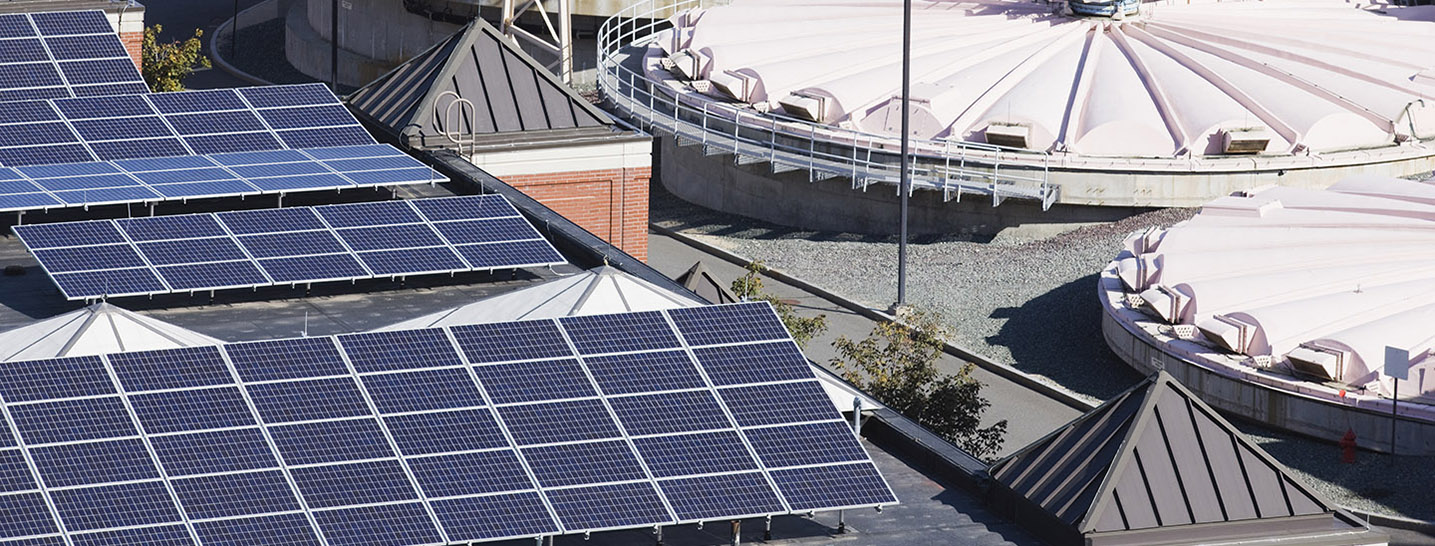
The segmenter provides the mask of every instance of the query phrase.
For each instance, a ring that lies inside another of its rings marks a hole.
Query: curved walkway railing
[[[849,177],[854,188],[864,189],[874,183],[900,184],[900,141],[898,137],[861,132],[790,117],[776,112],[759,112],[746,104],[724,102],[702,95],[685,84],[648,78],[643,67],[648,47],[661,31],[672,27],[665,19],[685,9],[711,7],[726,4],[726,0],[639,0],[606,20],[597,33],[598,88],[604,97],[625,119],[650,131],[671,135],[678,145],[701,145],[707,154],[734,154],[737,164],[769,163],[773,172],[807,170],[812,181],[835,177]],[[983,144],[945,140],[911,140],[912,157],[911,178],[913,187],[941,191],[946,200],[960,200],[964,194],[990,195],[995,206],[1006,198],[1038,200],[1045,210],[1059,197],[1059,187],[1049,182],[1050,155],[1044,153]]]

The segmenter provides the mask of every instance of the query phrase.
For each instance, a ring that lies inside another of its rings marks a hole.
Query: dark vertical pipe
[[[331,10],[331,89],[337,96],[338,92],[339,55],[338,36],[340,0],[333,0]]]
[[[239,27],[238,23],[239,7],[239,0],[234,0],[233,5],[233,16],[231,20],[231,36],[230,63],[234,62],[237,57],[237,36]]]
[[[911,18],[912,5],[911,0],[904,0],[903,11],[902,64],[901,133],[900,184],[899,188],[900,198],[900,233],[898,263],[898,288],[897,305],[906,305],[906,262],[908,235],[908,203],[910,190],[909,121],[910,80]]]

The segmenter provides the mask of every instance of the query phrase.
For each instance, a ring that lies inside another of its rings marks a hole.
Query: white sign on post
[[[1384,375],[1401,380],[1408,380],[1409,374],[1409,350],[1388,346],[1385,348],[1385,356]]]

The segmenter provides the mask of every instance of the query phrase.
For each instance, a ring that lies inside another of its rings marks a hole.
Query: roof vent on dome
[[[827,123],[826,115],[827,98],[819,95],[810,95],[798,93],[794,93],[779,101],[783,110],[790,115],[818,123]]]
[[[1264,127],[1255,126],[1251,127],[1245,127],[1224,129],[1220,130],[1224,154],[1256,154],[1264,152],[1271,139],[1270,134]]]
[[[723,72],[711,75],[709,79],[717,90],[739,101],[750,102],[751,94],[755,87],[753,78],[744,74],[737,73],[730,71]]]
[[[1314,342],[1308,342],[1302,344],[1290,352],[1286,356],[1295,372],[1322,381],[1340,381],[1344,376],[1344,367],[1350,355],[1346,351],[1336,348],[1324,346]]]
[[[987,143],[995,145],[1013,148],[1028,148],[1030,129],[1029,125],[1020,123],[995,121],[988,124],[984,132]]]
[[[1235,353],[1245,354],[1256,331],[1259,326],[1234,317],[1222,315],[1217,315],[1198,322],[1197,327],[1206,338],[1228,351]]]
[[[664,68],[670,72],[683,78],[689,80],[697,79],[699,73],[698,56],[690,50],[684,49],[665,58],[661,61]]]
[[[1156,285],[1140,293],[1143,302],[1142,309],[1151,314],[1171,324],[1180,322],[1186,305],[1190,301],[1190,296],[1177,289],[1160,285]]]

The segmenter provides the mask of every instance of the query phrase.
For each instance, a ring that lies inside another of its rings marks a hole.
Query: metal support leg
[[[838,534],[846,534],[845,514],[845,510],[838,510],[838,517],[839,519],[837,531]]]
[[[656,538],[656,546],[664,546],[663,534],[663,530],[661,526],[656,526],[654,530]]]
[[[768,541],[772,540],[772,516],[768,515],[765,519],[765,525],[763,541]]]
[[[731,536],[731,546],[740,546],[741,542],[741,520],[733,520],[730,522]]]

